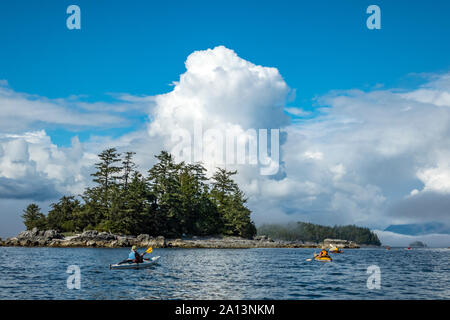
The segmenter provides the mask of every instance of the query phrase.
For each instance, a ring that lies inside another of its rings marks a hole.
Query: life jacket
[[[128,258],[130,260],[135,260],[136,258],[136,253],[134,251],[130,251]]]
[[[320,256],[325,257],[323,256],[328,256],[328,254],[326,250],[322,250],[320,254]]]
[[[141,256],[138,252],[134,252],[132,250],[129,254],[128,260],[131,260],[135,263],[141,263],[143,262],[143,258]]]
[[[143,257],[137,252],[135,252],[135,258],[134,262],[141,263],[143,262]]]

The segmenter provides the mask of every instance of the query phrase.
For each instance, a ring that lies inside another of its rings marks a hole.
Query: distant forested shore
[[[194,164],[176,163],[172,155],[165,151],[156,156],[157,163],[144,175],[138,171],[137,166],[133,160],[135,152],[118,153],[115,148],[110,148],[99,154],[99,162],[95,164],[96,171],[92,174],[94,186],[86,189],[79,197],[63,196],[57,203],[53,203],[48,214],[44,215],[36,204],[30,204],[24,211],[22,217],[27,230],[54,230],[64,233],[79,233],[86,230],[92,230],[117,234],[132,235],[146,234],[152,236],[179,237],[184,235],[195,236],[222,235],[252,238],[256,233],[256,228],[250,217],[251,212],[246,205],[247,200],[237,184],[231,179],[236,172],[218,168],[211,178],[206,177],[206,169],[199,163]]]
[[[369,230],[370,229],[353,225],[341,226],[324,226],[310,223],[298,222],[297,223],[281,225],[282,224],[268,224],[258,227],[257,231],[258,235],[265,235],[277,240],[292,241],[298,241],[319,243],[328,238],[335,239],[343,239],[365,245],[373,245],[380,246],[381,243],[376,234]]]

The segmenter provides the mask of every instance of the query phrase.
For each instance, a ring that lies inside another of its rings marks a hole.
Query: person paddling
[[[118,263],[117,265],[139,263],[137,264],[142,263],[144,262],[144,255],[153,251],[153,248],[151,247],[148,248],[145,252],[141,254],[137,251],[137,247],[133,245],[129,254],[128,258]],[[145,259],[145,260],[149,260],[150,259]]]
[[[319,254],[314,253],[314,259],[316,260],[323,260],[332,261],[331,257],[329,256],[327,251],[325,247],[323,245]],[[312,261],[313,259],[306,259],[306,261]],[[326,259],[319,259],[321,258],[328,258]]]
[[[129,254],[128,258],[118,263],[118,265],[129,263],[142,263],[144,254],[139,254],[139,253],[136,246],[132,246],[131,250]]]
[[[143,258],[144,254],[139,254],[139,253],[136,246],[133,246],[129,254],[128,260],[131,260],[136,263],[141,263],[143,262]]]
[[[322,249],[318,256],[319,258],[322,257],[329,257],[328,253],[324,247],[322,247]]]

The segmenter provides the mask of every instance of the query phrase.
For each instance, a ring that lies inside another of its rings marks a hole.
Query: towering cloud
[[[151,116],[152,120],[149,126],[149,135],[154,136],[161,136],[165,149],[173,150],[187,134],[191,139],[184,144],[191,144],[193,149],[199,148],[203,150],[204,154],[201,158],[192,156],[192,160],[200,160],[209,168],[225,164],[225,136],[229,134],[235,137],[240,136],[250,140],[256,138],[248,130],[254,130],[258,134],[260,129],[282,128],[289,124],[289,117],[284,113],[284,108],[290,89],[284,81],[277,69],[256,65],[241,58],[232,50],[220,46],[215,48],[192,53],[186,60],[186,72],[181,75],[179,81],[174,83],[174,88],[171,92],[156,97],[154,111]],[[209,156],[208,149],[213,151]]]
[[[202,121],[205,128],[229,125],[238,125],[244,129],[255,128],[279,128],[289,124],[289,119],[283,111],[289,89],[276,68],[257,66],[237,56],[235,52],[222,46],[192,53],[185,62],[186,72],[181,75],[179,81],[174,83],[174,89],[169,93],[160,95],[155,98],[156,103],[149,132],[163,136],[170,135],[171,130],[178,128],[188,129],[193,127],[194,121]]]

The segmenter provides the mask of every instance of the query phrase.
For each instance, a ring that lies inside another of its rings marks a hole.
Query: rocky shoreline
[[[113,248],[129,247],[135,245],[139,247],[170,248],[206,248],[227,249],[234,248],[238,249],[247,248],[320,248],[323,244],[329,248],[330,244],[342,248],[360,248],[359,245],[351,241],[335,239],[326,239],[321,243],[317,243],[293,241],[276,241],[271,239],[266,236],[258,236],[253,239],[248,239],[237,237],[227,237],[223,236],[209,237],[196,237],[172,239],[167,239],[162,236],[154,237],[144,234],[137,236],[132,236],[116,235],[106,232],[88,231],[72,236],[66,237],[54,230],[41,231],[34,229],[30,231],[24,231],[20,233],[15,237],[9,238],[3,241],[0,238],[0,246],[33,247],[55,247],[66,248],[70,247]]]

